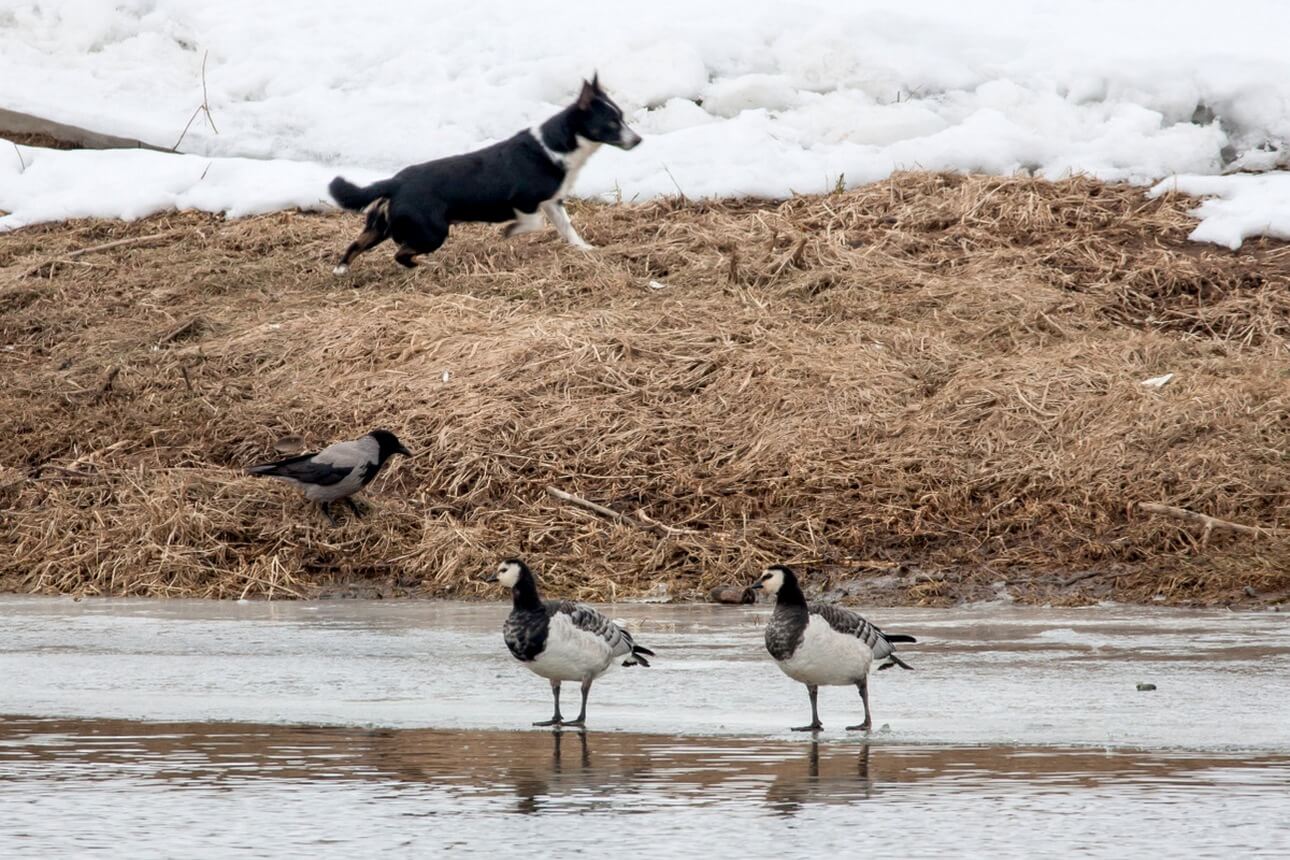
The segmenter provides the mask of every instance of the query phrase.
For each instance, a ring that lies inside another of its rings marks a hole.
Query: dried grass
[[[329,583],[368,582],[388,593],[477,596],[476,573],[513,552],[538,560],[551,591],[592,600],[638,594],[663,581],[680,597],[744,578],[771,559],[822,567],[837,579],[897,571],[895,600],[943,604],[1005,579],[1023,600],[1233,600],[1247,584],[1267,595],[1290,589],[1290,540],[1215,534],[1204,547],[1191,526],[1133,511],[1137,501],[1162,502],[1253,525],[1290,527],[1290,248],[1257,241],[1239,253],[1188,243],[1190,200],[1093,182],[908,174],[852,192],[773,203],[738,201],[576,207],[578,229],[601,250],[582,256],[546,233],[505,243],[488,227],[462,227],[427,265],[408,274],[382,249],[359,259],[353,281],[333,280],[329,263],[359,228],[353,216],[282,213],[232,222],[190,213],[129,222],[77,221],[0,235],[0,435],[0,584],[20,591],[222,597],[310,595]],[[332,530],[291,490],[238,474],[286,433],[319,444],[381,425],[395,430],[421,456],[398,462],[369,491],[373,516]],[[684,531],[667,535],[607,520],[548,496],[549,485]],[[78,248],[170,231],[175,237],[68,258]],[[1159,392],[1139,382],[1167,371],[1178,377]],[[1062,588],[1072,570],[1099,573]]]

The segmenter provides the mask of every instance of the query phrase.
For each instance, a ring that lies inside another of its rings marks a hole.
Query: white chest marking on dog
[[[551,161],[564,169],[566,174],[553,199],[562,200],[572,189],[578,174],[591,156],[597,151],[601,144],[579,136],[575,136],[577,146],[573,151],[564,153],[558,152],[549,147],[545,141],[540,127],[536,126],[528,130]]]
[[[591,250],[593,246],[583,240],[574,228],[564,207],[563,200],[572,189],[579,172],[601,144],[576,135],[577,148],[571,152],[561,153],[550,148],[545,141],[540,126],[534,126],[529,131],[551,162],[565,169],[565,177],[552,198],[540,204],[540,209],[547,219],[567,243],[580,250]],[[519,235],[533,230],[534,226],[517,212],[518,225],[508,235]]]

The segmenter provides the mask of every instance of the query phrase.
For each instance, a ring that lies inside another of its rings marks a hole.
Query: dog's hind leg
[[[541,204],[541,210],[559,233],[570,245],[579,250],[588,251],[594,247],[582,239],[574,228],[562,201],[552,200]]]
[[[365,229],[349,246],[333,270],[334,275],[345,275],[348,271],[349,265],[355,257],[386,240],[390,235],[388,217],[388,200],[383,199],[368,208]]]
[[[405,216],[395,219],[392,224],[392,236],[399,246],[395,256],[395,261],[406,268],[414,268],[418,265],[413,258],[419,255],[431,253],[439,248],[448,237],[448,226],[431,222],[426,219]]]
[[[355,241],[350,244],[337,265],[333,268],[333,275],[345,275],[349,269],[349,265],[355,257],[384,241],[389,235],[369,229],[364,230]]]
[[[503,235],[506,239],[540,230],[543,226],[543,216],[538,212],[526,213],[515,209],[516,220],[504,228]]]

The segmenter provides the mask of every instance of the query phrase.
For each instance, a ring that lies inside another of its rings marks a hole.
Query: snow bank
[[[139,150],[81,150],[65,151],[19,146],[6,155],[0,153],[0,208],[15,210],[0,219],[0,231],[45,221],[85,217],[136,219],[163,210],[198,209],[239,217],[290,208],[321,209],[331,205],[324,188],[336,171],[324,165],[276,160],[201,157]],[[370,181],[379,177],[370,171],[350,170],[357,180]]]
[[[737,0],[662,0],[629,9],[581,0],[544,7],[489,0],[471,4],[400,0],[357,13],[349,0],[199,1],[194,0],[0,0],[0,106],[170,148],[203,98],[202,65],[214,126],[199,115],[179,147],[197,158],[23,151],[0,156],[0,228],[85,213],[133,217],[162,208],[189,206],[240,213],[323,202],[325,181],[342,166],[361,165],[376,174],[499,139],[555,111],[571,97],[581,76],[597,68],[647,142],[629,154],[609,150],[594,158],[580,180],[579,194],[640,198],[682,190],[689,196],[744,194],[778,196],[873,181],[905,167],[1064,176],[1077,170],[1111,180],[1149,182],[1180,174],[1212,177],[1227,166],[1283,167],[1290,134],[1290,66],[1281,44],[1290,28],[1290,6],[1278,0],[1254,0],[1232,16],[1205,0],[1086,0],[1078,4],[1022,0],[871,0],[849,3],[828,0],[751,4]],[[1224,223],[1235,223],[1249,194],[1220,178]],[[1290,229],[1284,206],[1263,222],[1270,230]]]

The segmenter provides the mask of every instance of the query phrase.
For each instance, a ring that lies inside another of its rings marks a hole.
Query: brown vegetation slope
[[[360,227],[355,216],[281,213],[238,221],[181,213],[130,223],[83,221],[34,227],[0,237],[0,585],[16,591],[205,596],[308,595],[340,583],[365,583],[384,593],[470,596],[484,593],[473,579],[500,556],[521,553],[539,564],[552,590],[589,599],[644,592],[661,581],[681,598],[748,577],[771,559],[812,567],[866,600],[938,602],[989,595],[999,580],[1020,600],[1276,601],[1290,589],[1290,286],[1290,248],[1264,241],[1237,252],[1188,243],[1190,201],[1095,183],[909,174],[852,192],[773,203],[745,201],[577,207],[579,230],[600,249],[581,255],[546,233],[505,243],[491,227],[461,228],[428,264],[410,274],[392,263],[388,246],[360,259],[350,280],[333,279],[329,264]],[[240,466],[272,456],[275,439],[294,432],[316,445],[380,426],[395,430],[421,456],[394,464],[370,490],[374,514],[334,530],[287,487],[239,475]],[[1136,509],[1137,502],[1165,503],[1280,532],[1251,535],[1214,530]],[[637,517],[617,523],[549,496],[551,486]],[[75,256],[76,250],[138,236],[150,239]],[[1140,382],[1168,372],[1177,376],[1158,391]]]

